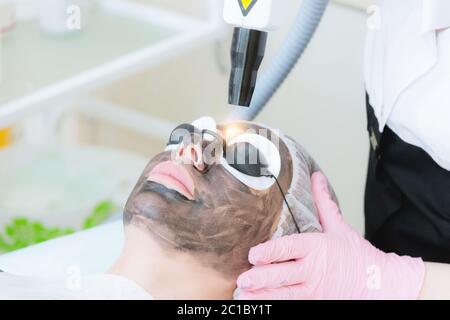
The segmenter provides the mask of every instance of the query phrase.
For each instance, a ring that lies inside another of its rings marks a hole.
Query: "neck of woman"
[[[125,245],[121,255],[109,270],[108,273],[124,277],[134,282],[143,288],[155,299],[186,300],[210,300],[215,299],[222,300],[231,299],[235,288],[235,280],[226,279],[218,272],[200,265],[194,257],[186,253],[163,249],[146,231],[132,225],[127,225],[125,233]]]

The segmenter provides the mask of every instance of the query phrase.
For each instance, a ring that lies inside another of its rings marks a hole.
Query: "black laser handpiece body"
[[[267,40],[267,32],[237,27],[234,30],[231,51],[231,73],[229,83],[229,104],[240,106],[249,107],[252,99],[256,84],[257,76],[258,72],[264,57]]]

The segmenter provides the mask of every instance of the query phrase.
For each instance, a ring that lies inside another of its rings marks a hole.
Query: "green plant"
[[[83,224],[83,229],[88,229],[98,225],[104,222],[116,211],[116,207],[113,202],[109,201],[102,201],[94,208],[92,212],[85,220]]]
[[[74,233],[76,230],[69,228],[50,228],[45,226],[41,223],[36,221],[31,221],[25,217],[19,217],[13,219],[10,223],[5,226],[2,234],[0,231],[0,253],[4,253],[16,250],[62,236]],[[103,201],[96,205],[91,213],[85,220],[82,226],[82,229],[88,229],[98,225],[105,221],[115,212],[116,207],[112,201]]]
[[[26,247],[30,245],[38,243],[75,232],[74,230],[69,228],[65,229],[57,228],[47,228],[42,223],[29,221],[27,218],[14,218],[11,223],[5,226],[4,235],[0,235],[0,252],[7,252],[12,251]]]

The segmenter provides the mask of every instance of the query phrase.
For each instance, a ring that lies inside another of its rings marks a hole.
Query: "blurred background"
[[[207,115],[222,119],[232,110],[227,104],[231,27],[222,22],[222,0],[0,0],[0,253],[10,251],[64,234],[75,232],[118,217],[128,195],[147,161],[162,150],[169,132],[177,124]],[[363,57],[368,1],[332,1],[319,30],[301,61],[284,85],[257,119],[290,135],[305,146],[323,168],[334,186],[347,220],[358,230],[363,232],[363,194],[369,144],[366,131]],[[262,67],[269,62],[283,40],[301,4],[301,0],[281,0],[293,9],[283,29],[269,34],[268,51]]]

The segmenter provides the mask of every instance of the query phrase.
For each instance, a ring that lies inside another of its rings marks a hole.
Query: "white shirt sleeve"
[[[436,162],[445,169],[450,171],[450,125],[438,122],[443,121],[449,122],[450,92],[448,84],[450,57],[449,53],[450,43],[447,34],[448,30],[437,32],[450,27],[450,0],[381,0],[378,7],[379,25],[369,30],[367,36],[365,66],[365,82],[370,101],[378,120],[381,132],[387,124],[402,140],[421,148],[431,155]]]

